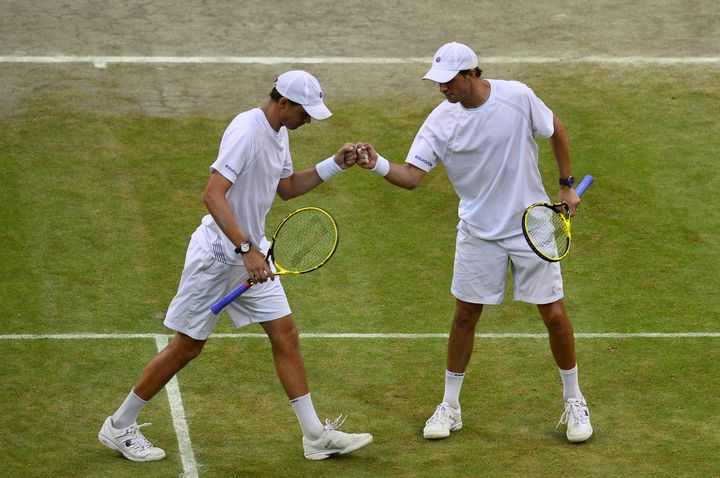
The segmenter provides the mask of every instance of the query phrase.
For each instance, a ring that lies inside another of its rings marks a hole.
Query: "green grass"
[[[716,476],[718,469],[717,412],[711,399],[720,384],[717,372],[706,365],[720,360],[716,339],[595,339],[579,341],[586,395],[590,396],[596,434],[587,444],[568,445],[562,431],[553,429],[559,415],[559,380],[544,340],[504,339],[479,341],[463,392],[464,428],[445,441],[427,442],[421,438],[422,425],[442,392],[444,340],[384,340],[308,339],[302,342],[315,404],[323,418],[349,412],[345,430],[371,430],[375,443],[358,453],[319,464],[303,459],[296,422],[272,368],[268,343],[263,338],[211,340],[201,358],[178,374],[200,476],[527,476],[549,476],[578,473],[592,477],[623,476]],[[1,341],[0,348],[4,358],[0,398],[5,405],[13,403],[14,420],[7,422],[2,452],[8,476],[97,476],[130,477],[151,472],[154,477],[175,477],[181,468],[165,393],[161,393],[143,414],[143,420],[154,423],[146,433],[167,448],[170,458],[156,464],[136,464],[123,459],[98,444],[95,436],[109,406],[126,393],[126,386],[155,351],[153,340]]]
[[[478,340],[463,392],[464,429],[448,440],[429,444],[420,437],[421,426],[442,394],[445,341],[306,339],[302,343],[316,405],[323,417],[349,412],[346,429],[373,431],[376,443],[357,454],[316,464],[303,460],[296,421],[274,374],[266,339],[211,339],[204,354],[178,375],[201,476],[555,476],[568,473],[571,462],[586,476],[718,476],[719,413],[713,400],[719,385],[717,339],[578,339],[582,388],[589,399],[597,435],[587,444],[571,447],[554,425],[560,414],[560,383],[545,340],[523,339]],[[128,100],[63,90],[42,92],[0,122],[0,334],[167,332],[161,318],[177,287],[188,238],[205,213],[200,198],[221,134],[230,118],[153,118],[113,114],[113,104]],[[553,68],[536,66],[522,76],[563,120],[570,135],[575,175],[594,174],[595,180],[574,223],[575,245],[563,265],[568,307],[576,332],[717,332],[720,280],[717,156],[720,149],[720,87],[717,68]],[[304,197],[276,205],[267,220],[270,230],[287,212],[304,205],[327,207],[341,224],[341,243],[333,260],[315,274],[283,280],[301,332],[447,333],[454,305],[450,293],[457,199],[442,170],[431,173],[416,191],[403,191],[364,171],[350,170]],[[177,476],[182,469],[164,393],[140,417],[154,423],[147,435],[169,451],[169,459],[157,464],[135,464],[118,458],[96,442],[95,434],[105,416],[112,412],[156,349],[152,339],[129,340],[0,341],[0,414],[9,418],[0,448],[0,469],[12,476],[138,476]],[[345,141],[369,140],[390,160],[402,161],[417,129],[439,98],[418,101],[401,92],[395,97],[372,97],[332,105],[335,116],[291,133],[295,166],[300,170],[330,155]],[[534,306],[513,302],[509,287],[504,306],[487,308],[478,332],[545,332]],[[541,168],[551,196],[557,172],[546,141],[541,141]],[[226,318],[215,331],[232,331]]]

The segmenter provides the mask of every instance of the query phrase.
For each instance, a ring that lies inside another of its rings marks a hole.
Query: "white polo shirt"
[[[222,138],[217,159],[211,166],[211,170],[215,170],[233,183],[226,196],[240,227],[264,253],[270,244],[265,235],[265,218],[272,205],[280,178],[291,177],[293,170],[287,130],[282,126],[278,133],[270,126],[264,113],[259,107],[242,113],[235,117],[226,129]],[[203,219],[200,227],[203,232],[205,250],[222,263],[243,265],[241,257],[234,252],[235,246],[224,234],[209,213]]]
[[[450,180],[460,199],[458,214],[474,236],[488,240],[500,239],[520,234],[522,213],[527,206],[536,202],[549,200],[543,186],[538,166],[538,148],[535,137],[551,137],[554,131],[552,111],[525,84],[515,81],[487,80],[491,86],[489,99],[481,106],[473,109],[464,108],[460,103],[443,102],[432,111],[418,132],[406,158],[407,162],[427,172],[434,169],[441,160]]]

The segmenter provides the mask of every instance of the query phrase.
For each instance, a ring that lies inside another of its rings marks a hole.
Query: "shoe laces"
[[[573,423],[579,424],[585,416],[582,411],[584,405],[581,400],[568,400],[566,402],[565,409],[559,420],[558,424],[556,425],[556,429],[561,425],[567,424],[572,418]]]
[[[153,447],[152,443],[144,436],[140,430],[140,428],[151,425],[151,423],[145,423],[141,425],[134,424],[127,428],[124,434],[119,437],[118,438],[124,441],[130,440],[131,443],[129,447],[130,448],[136,451],[144,451]]]
[[[433,424],[437,422],[449,421],[450,417],[450,405],[444,402],[438,405],[433,415],[427,420],[426,424],[428,425]]]
[[[333,430],[337,430],[345,421],[347,417],[346,415],[341,414],[332,422],[328,419],[326,419],[326,423],[324,427],[325,430],[329,431]]]

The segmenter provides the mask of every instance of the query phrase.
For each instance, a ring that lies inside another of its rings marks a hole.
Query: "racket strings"
[[[278,266],[288,271],[299,272],[311,270],[321,265],[333,254],[337,241],[337,229],[333,220],[328,216],[320,211],[312,210],[303,210],[290,217],[285,221],[277,232],[273,247],[273,259]]]
[[[526,222],[527,234],[532,242],[541,254],[551,258],[561,258],[567,253],[570,243],[569,232],[565,222],[561,216],[551,208],[542,206],[531,208],[526,217]]]

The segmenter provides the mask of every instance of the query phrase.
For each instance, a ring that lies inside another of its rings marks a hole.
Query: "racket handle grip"
[[[218,315],[225,307],[236,299],[251,287],[252,284],[248,281],[245,281],[229,293],[219,301],[211,306],[211,310],[213,314]]]
[[[594,180],[593,176],[589,175],[586,175],[581,181],[576,188],[576,193],[577,191],[578,196],[582,196],[585,191],[590,187]]]

